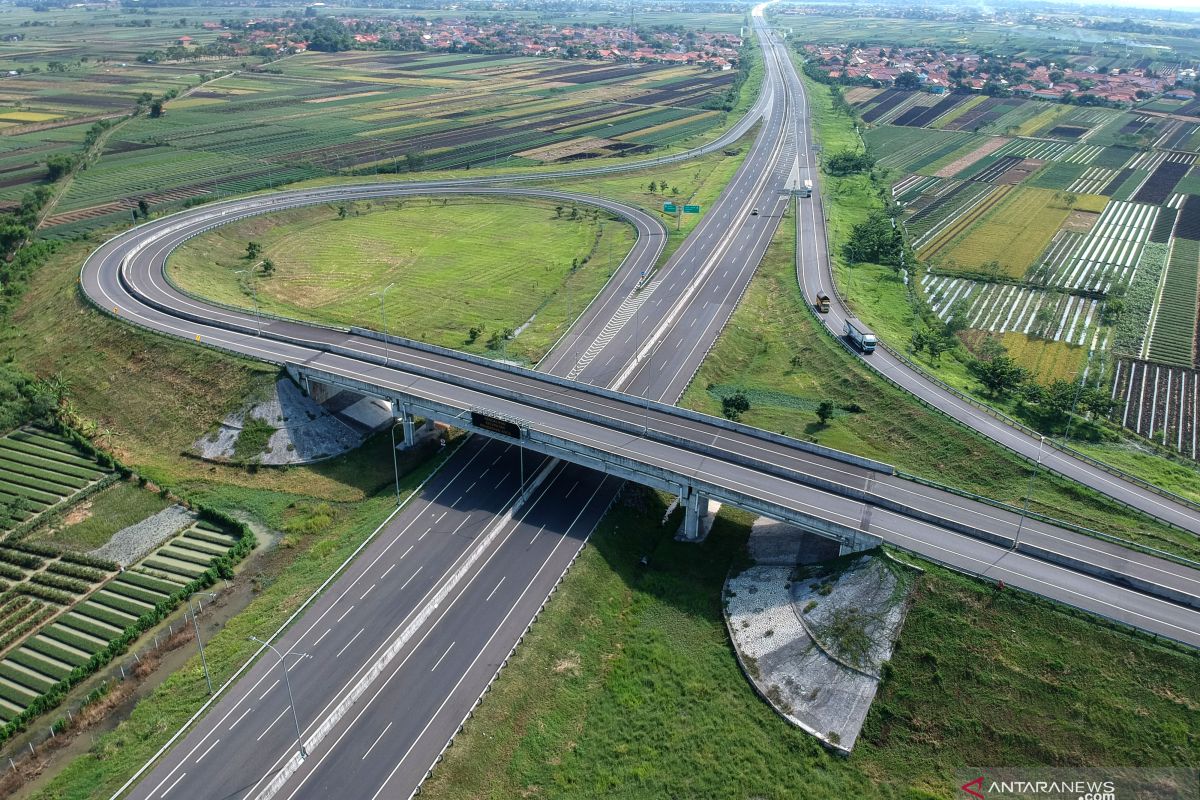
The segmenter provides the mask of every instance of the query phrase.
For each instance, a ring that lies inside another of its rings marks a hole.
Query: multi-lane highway
[[[514,446],[475,438],[462,448],[416,498],[391,518],[357,560],[274,642],[288,657],[295,709],[291,709],[278,663],[268,656],[250,667],[132,788],[135,798],[318,797],[350,791],[356,797],[405,797],[415,788],[616,494],[618,482],[582,468],[526,456],[526,485],[520,486]],[[436,391],[482,394],[493,407],[516,402],[478,387],[524,395],[523,414],[535,423],[600,438],[630,422],[723,448],[744,461],[771,462],[812,479],[870,491],[899,505],[1009,533],[1018,523],[1014,515],[827,457],[620,397],[590,393],[431,351],[381,343],[372,337],[223,309],[179,293],[162,279],[163,260],[175,245],[200,231],[244,215],[313,202],[424,191],[529,191],[487,189],[457,181],[452,185],[372,185],[279,193],[195,209],[136,228],[104,245],[88,261],[81,276],[84,291],[96,304],[135,324],[270,361],[313,364],[380,385],[414,390],[414,371],[433,365],[457,376]],[[546,372],[666,402],[675,402],[732,311],[777,226],[798,160],[811,164],[800,89],[781,45],[761,32],[768,70],[760,104],[763,126],[741,169],[685,242],[639,292],[632,287],[662,254],[662,227],[645,214],[607,201],[591,200],[632,221],[640,234],[635,248],[599,298],[541,365]],[[1200,613],[897,511],[865,512],[869,504],[734,461],[722,465],[686,464],[716,480],[742,479],[784,494],[801,506],[871,530],[922,554],[1187,641],[1200,642]],[[1031,541],[1191,595],[1200,595],[1195,575],[1183,567],[1036,523],[1025,528]],[[624,446],[665,461],[682,457],[648,435],[631,442],[624,432]],[[293,710],[309,756],[296,755]],[[584,411],[614,420],[609,428],[579,419]]]

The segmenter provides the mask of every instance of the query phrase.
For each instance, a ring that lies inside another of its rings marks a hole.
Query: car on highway
[[[759,212],[758,208],[754,208],[751,212],[751,216],[758,216]]]

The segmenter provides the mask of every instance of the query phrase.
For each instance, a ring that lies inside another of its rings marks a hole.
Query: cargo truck
[[[830,310],[830,305],[831,301],[829,296],[825,293],[819,291],[816,296],[815,306],[818,312],[823,313],[828,313]]]
[[[797,193],[798,197],[805,198],[811,197],[813,185],[811,180],[805,180],[802,185],[798,188]]]
[[[845,320],[843,334],[845,339],[864,354],[871,354],[876,348],[877,338],[858,318],[850,317]]]

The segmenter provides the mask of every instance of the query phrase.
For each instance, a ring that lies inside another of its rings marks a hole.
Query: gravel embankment
[[[133,525],[127,527],[114,534],[106,544],[92,551],[90,555],[114,561],[124,566],[131,565],[160,544],[182,530],[191,526],[197,519],[195,515],[179,505],[172,505],[164,510]]]

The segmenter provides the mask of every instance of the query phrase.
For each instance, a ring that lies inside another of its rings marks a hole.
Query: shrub
[[[29,580],[35,583],[52,588],[76,594],[85,594],[91,587],[89,583],[73,578],[42,572],[33,574]]]
[[[74,599],[72,595],[57,589],[44,586],[34,583],[26,582],[13,587],[14,591],[61,605],[69,605]]]
[[[105,575],[103,571],[93,568],[55,561],[49,564],[46,569],[50,572],[74,578],[92,583],[97,583],[104,579]]]
[[[67,551],[59,555],[60,561],[94,568],[107,572],[113,572],[118,570],[119,566],[114,562],[98,558],[86,554]]]

